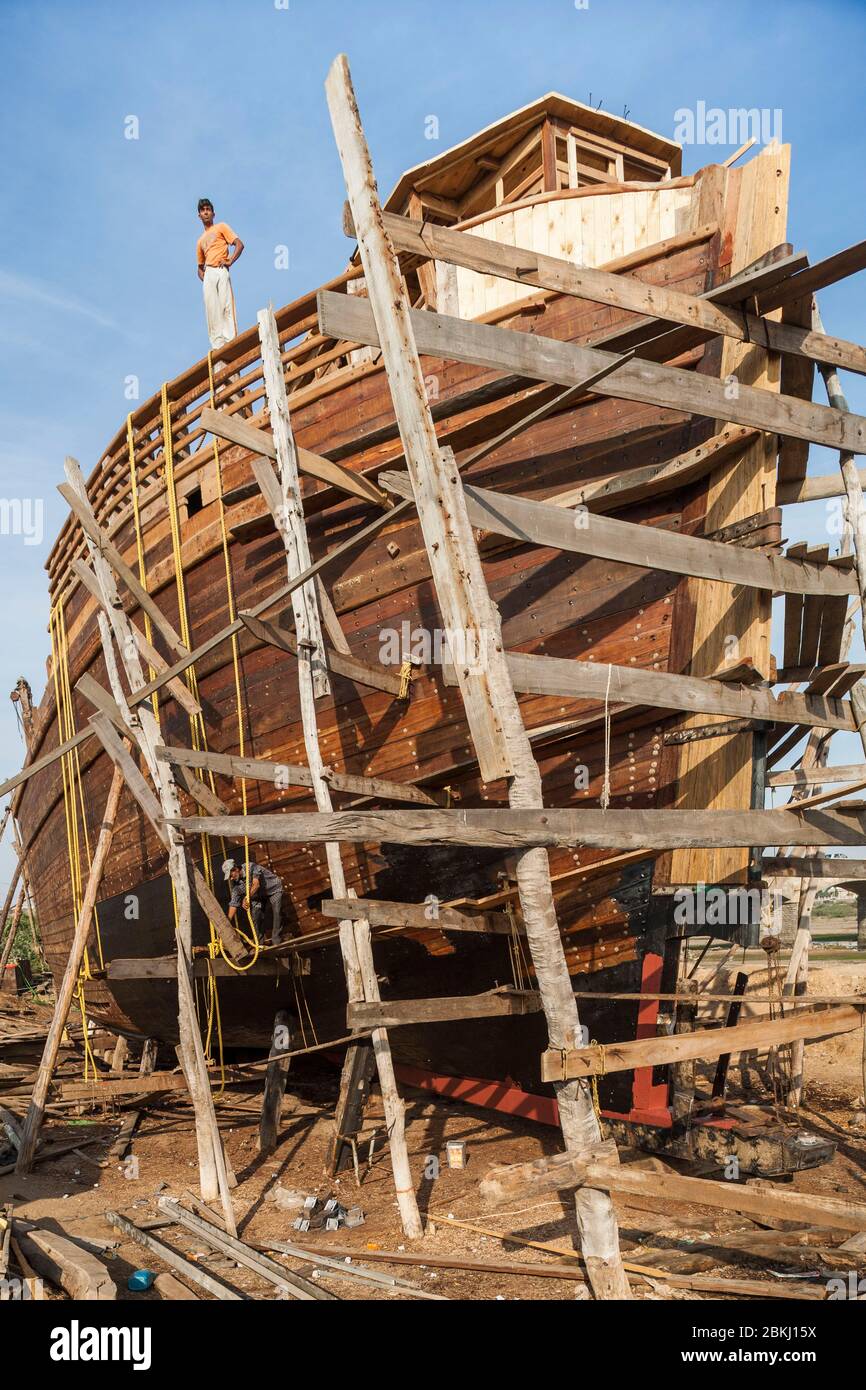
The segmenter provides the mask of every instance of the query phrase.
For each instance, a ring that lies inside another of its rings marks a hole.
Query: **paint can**
[[[448,1140],[445,1145],[447,1165],[450,1169],[462,1169],[466,1167],[466,1161],[467,1157],[466,1148],[466,1142],[461,1140]]]

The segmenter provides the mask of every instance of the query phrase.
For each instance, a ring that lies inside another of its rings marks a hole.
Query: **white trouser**
[[[203,292],[209,340],[212,349],[217,350],[221,348],[237,335],[234,301],[229,271],[226,267],[208,267],[204,271]]]

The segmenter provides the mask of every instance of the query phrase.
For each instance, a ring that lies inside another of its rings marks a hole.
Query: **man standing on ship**
[[[237,335],[237,326],[234,299],[229,271],[244,251],[244,244],[227,223],[214,221],[214,209],[209,199],[203,198],[198,201],[198,214],[204,229],[197,243],[198,276],[202,282],[210,347],[216,353]],[[224,364],[214,361],[215,369]]]

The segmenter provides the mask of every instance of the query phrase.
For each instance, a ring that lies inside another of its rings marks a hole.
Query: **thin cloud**
[[[64,294],[48,284],[26,277],[0,271],[0,295],[8,299],[18,299],[38,304],[56,311],[67,313],[85,318],[107,329],[118,330],[119,326],[115,321],[93,306],[79,299]]]

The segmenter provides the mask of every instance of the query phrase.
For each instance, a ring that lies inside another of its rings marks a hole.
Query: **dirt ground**
[[[417,1292],[462,1300],[551,1300],[587,1296],[583,1281],[506,1272],[515,1265],[544,1267],[564,1260],[580,1272],[573,1201],[556,1195],[488,1211],[478,1197],[478,1183],[492,1165],[527,1161],[562,1148],[557,1130],[411,1092],[406,1095],[408,1146],[427,1232],[420,1242],[403,1237],[394,1197],[380,1102],[374,1094],[367,1116],[359,1187],[351,1168],[335,1179],[324,1177],[323,1166],[337,1091],[337,1073],[325,1063],[309,1061],[291,1069],[277,1152],[262,1160],[257,1148],[260,1095],[254,1091],[227,1091],[216,1107],[238,1184],[232,1193],[240,1237],[260,1247],[275,1239],[363,1257],[386,1251],[489,1263],[503,1267],[482,1272],[374,1262],[369,1267],[410,1283]],[[113,1208],[140,1225],[163,1217],[157,1199],[196,1190],[195,1143],[190,1109],[180,1092],[144,1108],[131,1147],[135,1165],[103,1158],[128,1105],[51,1120],[47,1133],[53,1144],[99,1140],[73,1153],[39,1164],[29,1177],[0,1176],[0,1203],[13,1202],[16,1217],[37,1221],[101,1246],[120,1299],[155,1299],[158,1292],[129,1293],[126,1280],[135,1269],[164,1270],[161,1261],[111,1228],[104,1213]],[[866,1255],[836,1257],[831,1249],[846,1237],[818,1231],[771,1234],[782,1222],[761,1223],[720,1209],[657,1201],[643,1205],[616,1201],[625,1259],[658,1272],[649,1279],[633,1278],[636,1299],[719,1297],[718,1293],[677,1285],[705,1277],[775,1281],[782,1297],[793,1287],[783,1276],[799,1271],[801,1280],[866,1263]],[[862,1095],[862,1032],[807,1046],[806,1086],[799,1126],[836,1141],[837,1153],[831,1163],[777,1181],[785,1190],[840,1195],[866,1203],[866,1119]],[[291,1227],[297,1213],[281,1209],[272,1198],[280,1186],[362,1207],[366,1221],[355,1229],[301,1234]],[[250,1271],[210,1252],[201,1240],[169,1225],[152,1233],[234,1287],[256,1298],[273,1299],[278,1292]],[[818,994],[851,993],[866,989],[866,965],[836,962],[814,967],[809,988]],[[341,1299],[402,1299],[416,1296],[403,1287],[374,1287],[322,1272],[314,1276]],[[637,1151],[622,1150],[621,1159],[685,1173],[698,1171],[683,1160],[652,1159]],[[444,1143],[452,1138],[466,1141],[467,1166],[459,1171],[447,1167]],[[311,1277],[315,1262],[275,1255],[290,1268]],[[750,1251],[728,1248],[751,1234]],[[372,1166],[367,1170],[369,1138],[376,1135]],[[515,1236],[514,1244],[500,1240],[497,1231]],[[46,1284],[46,1297],[64,1297]],[[485,1230],[466,1230],[457,1220]],[[523,1242],[542,1242],[543,1251]]]

